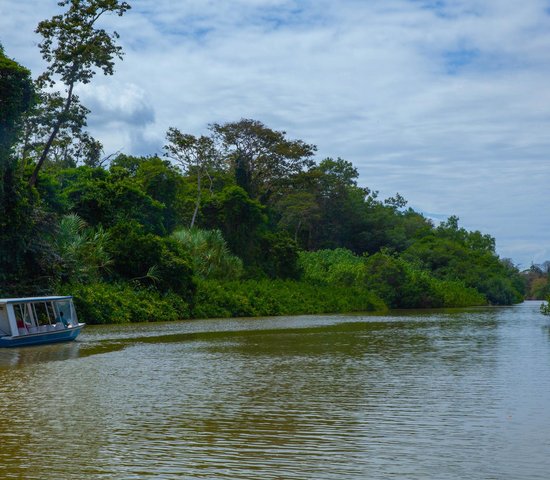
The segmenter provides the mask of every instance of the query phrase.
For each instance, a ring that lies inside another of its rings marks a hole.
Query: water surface
[[[405,312],[383,316],[345,315],[213,320],[87,328],[76,343],[0,350],[0,477],[34,479],[140,479],[144,478],[273,479],[547,479],[550,471],[550,318],[538,314],[539,302],[527,302],[517,307]]]

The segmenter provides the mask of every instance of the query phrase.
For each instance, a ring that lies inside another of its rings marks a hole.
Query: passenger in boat
[[[69,322],[64,318],[64,314],[63,311],[60,311],[59,316],[56,320],[58,322],[64,323],[62,324],[66,327],[70,326],[69,325]]]

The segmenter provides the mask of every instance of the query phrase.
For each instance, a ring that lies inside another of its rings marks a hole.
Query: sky
[[[496,238],[497,253],[523,268],[550,258],[550,0],[168,0],[128,0],[133,8],[122,17],[105,17],[102,26],[118,31],[125,56],[117,63],[114,76],[95,75],[93,82],[77,90],[83,104],[90,108],[89,131],[104,144],[106,155],[119,151],[135,155],[161,154],[169,126],[194,135],[208,134],[208,124],[251,118],[318,147],[317,159],[340,157],[353,163],[360,173],[359,183],[379,192],[380,199],[399,193],[407,199],[409,206],[438,222],[453,214],[460,218],[460,225],[469,230],[479,230]],[[33,32],[38,22],[61,12],[56,0],[0,0],[0,40],[7,55],[30,69],[35,77],[46,68],[37,46],[41,38]]]

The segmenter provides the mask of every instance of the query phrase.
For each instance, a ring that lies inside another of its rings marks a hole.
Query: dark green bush
[[[203,281],[199,282],[193,312],[193,316],[197,318],[220,317],[286,315],[364,311],[386,310],[385,304],[374,294],[364,288],[353,287],[313,285],[309,283],[287,280],[271,280],[263,279],[234,282]]]
[[[276,233],[266,233],[261,236],[259,240],[261,254],[258,262],[261,269],[269,278],[294,279],[298,279],[300,275],[300,268],[298,264],[298,247],[296,242],[284,230]]]
[[[397,258],[389,254],[383,253],[377,253],[366,258],[365,265],[366,265],[365,280],[366,287],[370,289],[380,296],[386,303],[389,307],[396,307],[400,306],[400,298],[401,292],[408,280],[406,270],[404,264]],[[410,290],[415,287],[409,286]],[[409,295],[413,294],[410,291]]]
[[[127,284],[118,284],[97,283],[84,285],[65,285],[61,291],[67,294],[73,295],[79,320],[91,324],[101,324],[158,321],[171,321],[188,318],[190,314],[189,305],[179,296],[173,293],[162,294],[152,289],[136,289]]]
[[[195,285],[192,277],[193,273],[188,253],[180,243],[170,238],[162,238],[151,233],[145,233],[142,226],[136,221],[121,223],[109,230],[111,241],[108,245],[107,249],[113,261],[112,272],[115,279],[130,280],[142,286],[153,286],[163,292],[172,291],[184,297],[185,301],[191,301],[195,289]]]

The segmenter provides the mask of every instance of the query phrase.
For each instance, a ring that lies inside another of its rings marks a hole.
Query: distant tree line
[[[524,279],[526,286],[526,298],[532,300],[545,300],[546,302],[541,305],[541,312],[547,315],[550,315],[550,261],[546,261],[541,264],[532,264],[529,269],[525,270],[521,273]]]
[[[546,261],[541,264],[532,264],[529,269],[522,271],[521,273],[524,278],[526,286],[526,299],[539,300],[546,298],[550,295],[550,261]]]

